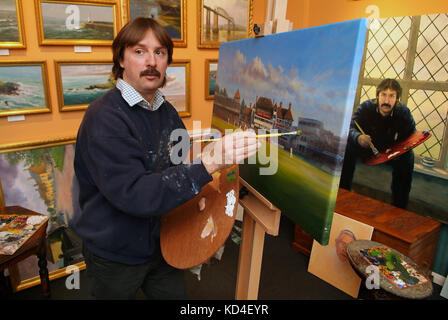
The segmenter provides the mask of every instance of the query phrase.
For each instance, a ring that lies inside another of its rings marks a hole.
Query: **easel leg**
[[[255,222],[249,214],[243,214],[243,228],[242,241],[239,254],[239,259],[235,300],[254,300],[258,298],[259,280],[260,280],[261,266],[265,235],[265,231],[261,225]]]
[[[49,279],[49,275],[47,267],[46,252],[46,239],[44,236],[39,247],[37,254],[38,260],[39,272],[41,283],[42,292],[45,298],[49,298],[51,294],[50,292]]]

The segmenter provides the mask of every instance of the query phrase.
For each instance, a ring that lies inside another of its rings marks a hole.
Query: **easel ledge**
[[[243,221],[242,241],[239,254],[238,269],[235,300],[254,300],[258,298],[258,293],[265,233],[275,236],[278,235],[280,221],[281,211],[277,208],[245,181],[240,177],[240,183],[249,190],[249,194],[239,199],[240,205],[244,208]]]

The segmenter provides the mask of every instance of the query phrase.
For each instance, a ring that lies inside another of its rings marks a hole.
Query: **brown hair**
[[[124,57],[124,51],[127,47],[135,45],[142,40],[148,30],[152,30],[159,41],[168,51],[168,64],[172,63],[173,43],[167,31],[161,25],[151,18],[140,17],[132,20],[125,25],[119,32],[112,44],[113,58],[113,64],[112,73],[115,79],[122,78],[123,74],[123,69],[120,65],[120,61],[122,61]]]
[[[379,94],[380,92],[389,89],[395,91],[397,96],[396,107],[400,106],[400,102],[399,101],[401,97],[402,92],[402,88],[397,80],[388,78],[389,79],[385,79],[377,86],[376,91],[376,97],[378,102]]]

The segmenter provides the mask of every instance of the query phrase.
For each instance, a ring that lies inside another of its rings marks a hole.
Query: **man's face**
[[[125,48],[122,61],[120,61],[120,65],[123,69],[123,80],[130,84],[137,91],[148,101],[152,103],[152,100],[157,89],[162,86],[168,64],[168,49],[162,46],[162,45],[152,30],[149,29],[141,41],[135,45]]]
[[[397,99],[397,94],[395,90],[387,89],[386,90],[380,91],[378,97],[379,110],[382,116],[388,116],[392,111],[396,103]]]
[[[342,234],[338,239],[336,242],[336,249],[337,255],[341,262],[343,262],[347,261],[347,258],[346,249],[349,243],[353,241],[354,240],[353,237],[350,236],[346,234]]]

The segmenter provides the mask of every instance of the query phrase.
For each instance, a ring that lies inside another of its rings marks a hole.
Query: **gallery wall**
[[[9,49],[9,56],[0,56],[0,61],[47,61],[50,103],[52,109],[51,113],[31,114],[25,115],[25,120],[10,122],[6,116],[0,116],[0,147],[19,144],[31,144],[75,137],[85,110],[59,112],[54,60],[100,60],[113,61],[110,46],[92,46],[92,53],[74,53],[74,45],[60,45],[42,46],[38,44],[37,17],[34,0],[23,0],[23,20],[26,42],[26,49]],[[191,74],[190,96],[191,116],[182,119],[188,129],[192,129],[193,121],[201,121],[202,129],[210,126],[213,104],[213,100],[205,100],[205,59],[218,59],[219,49],[198,48],[198,22],[199,8],[198,1],[186,0],[186,33],[187,47],[175,47],[173,56],[173,60],[190,60]],[[117,4],[118,27],[122,28],[122,4],[124,0],[103,0],[101,1]],[[265,11],[264,7],[254,0],[252,14],[256,17],[264,17]]]

